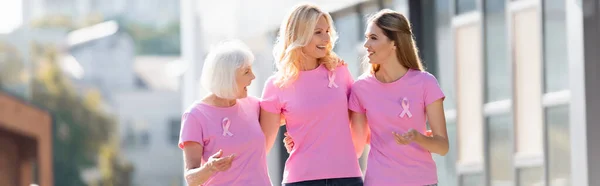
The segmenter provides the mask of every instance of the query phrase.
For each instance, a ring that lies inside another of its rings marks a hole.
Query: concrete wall
[[[136,91],[134,92],[120,93],[115,96],[115,101],[117,104],[116,112],[118,113],[120,122],[119,129],[121,141],[121,153],[135,166],[133,182],[136,185],[159,186],[169,186],[177,183],[181,183],[183,159],[181,151],[177,146],[177,142],[172,141],[172,133],[171,122],[180,120],[181,114],[181,102],[179,93],[175,92],[159,91]],[[126,143],[128,132],[135,139],[133,143]],[[147,141],[143,142],[144,135],[147,135]],[[179,125],[177,125],[176,132],[179,133]]]

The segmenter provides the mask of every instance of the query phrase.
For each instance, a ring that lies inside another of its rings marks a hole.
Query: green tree
[[[20,91],[15,90],[20,88],[18,87],[25,88],[26,86],[26,79],[25,67],[22,59],[16,47],[8,43],[0,41],[0,87],[2,90],[9,91],[15,93]]]
[[[136,53],[144,55],[152,54],[169,55],[179,55],[181,50],[180,41],[180,22],[173,22],[162,28],[156,28],[151,26],[140,24],[133,22],[122,21],[121,24],[124,28],[132,37],[135,43],[136,49]]]
[[[66,15],[61,15],[55,14],[57,15],[50,15],[35,19],[30,22],[30,24],[32,28],[65,28],[70,30],[75,28],[75,25],[71,17],[70,17]]]
[[[100,109],[102,102],[101,95],[95,90],[88,91],[83,96],[79,96],[69,79],[63,75],[58,64],[58,51],[52,47],[40,47],[33,51],[38,67],[35,77],[32,82],[32,102],[37,105],[48,110],[53,115],[53,141],[54,175],[55,185],[68,186],[85,185],[80,175],[81,170],[93,167],[114,171],[111,175],[130,174],[132,169],[123,168],[122,164],[112,164],[107,168],[98,163],[104,160],[118,162],[116,157],[110,153],[118,154],[118,146],[110,145],[112,136],[116,123],[112,116],[104,112]],[[113,182],[114,177],[102,177],[109,182]],[[109,156],[101,156],[103,151],[110,151]]]

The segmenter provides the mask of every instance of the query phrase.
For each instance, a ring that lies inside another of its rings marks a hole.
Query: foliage
[[[68,30],[73,30],[94,25],[109,20],[113,20],[117,21],[124,31],[130,34],[135,42],[136,52],[139,55],[179,55],[181,50],[180,41],[180,25],[179,21],[175,21],[163,27],[158,28],[154,26],[139,23],[134,20],[129,20],[121,16],[110,17],[106,18],[102,14],[96,13],[90,13],[79,21],[75,21],[71,17],[63,15],[48,15],[32,21],[31,24],[32,28],[64,28]]]
[[[37,19],[35,19],[30,22],[30,26],[33,28],[65,28],[70,30],[75,28],[75,25],[71,17],[64,15],[49,15],[47,16],[41,17]]]
[[[85,91],[81,97],[69,80],[64,76],[59,67],[58,60],[58,51],[52,47],[36,47],[33,52],[37,63],[37,70],[31,86],[32,96],[32,103],[48,110],[53,115],[53,156],[54,160],[53,167],[55,185],[68,186],[85,185],[80,174],[81,170],[88,168],[97,167],[110,171],[117,171],[109,175],[129,174],[131,169],[123,169],[121,164],[110,164],[104,165],[99,163],[103,161],[116,161],[118,152],[118,146],[110,144],[111,135],[115,129],[115,121],[112,116],[100,109],[103,102],[100,94],[96,90]],[[103,177],[104,180],[110,180],[116,177]]]
[[[25,83],[25,76],[24,78],[25,67],[21,57],[19,55],[17,48],[9,44],[4,42],[0,42],[0,87],[6,88],[18,86],[23,86]]]
[[[157,28],[150,26],[136,23],[132,22],[123,21],[122,24],[126,32],[128,32],[133,38],[135,42],[136,48],[136,53],[143,55],[179,55],[181,50],[180,41],[180,22],[175,22],[170,24],[162,28]]]
[[[35,19],[30,22],[30,26],[33,28],[37,28],[41,29],[48,28],[61,28],[69,30],[73,30],[94,25],[103,22],[104,18],[102,14],[96,13],[90,13],[82,18],[82,19],[78,21],[67,15],[53,14],[55,15],[49,15]]]

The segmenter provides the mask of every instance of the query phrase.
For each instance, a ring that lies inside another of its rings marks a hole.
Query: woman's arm
[[[350,119],[351,123],[351,131],[353,143],[354,145],[357,158],[360,158],[364,150],[365,145],[367,144],[367,139],[369,131],[369,129],[367,125],[367,121],[366,114],[362,113],[360,113],[349,110]]]
[[[203,151],[203,146],[195,142],[186,142],[183,149],[184,153],[185,173],[185,179],[188,185],[194,185],[192,186],[201,185],[204,183],[218,171],[223,171],[228,170],[231,166],[232,160],[234,159],[234,155],[229,156],[221,158],[222,154],[221,150],[215,154],[211,156],[206,164],[201,164]]]
[[[443,108],[443,99],[440,99],[426,106],[426,112],[430,127],[432,131],[432,136],[427,136],[422,134],[414,129],[410,129],[407,133],[401,135],[396,133],[394,133],[397,143],[402,144],[410,144],[410,142],[414,142],[418,144],[430,152],[445,156],[449,149],[449,142],[448,142],[446,125],[445,116]]]
[[[282,118],[281,114],[269,112],[261,108],[259,120],[260,122],[261,128],[266,138],[266,147],[267,153],[269,152],[274,144],[279,128],[282,123]]]

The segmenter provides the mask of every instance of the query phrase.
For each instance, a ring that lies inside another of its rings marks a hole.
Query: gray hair
[[[212,93],[219,97],[227,99],[236,99],[238,90],[236,79],[236,72],[239,68],[252,65],[254,60],[254,56],[248,46],[241,42],[236,40],[229,40],[221,43],[212,48],[205,59],[201,75],[201,84],[207,91]]]

